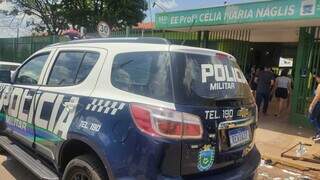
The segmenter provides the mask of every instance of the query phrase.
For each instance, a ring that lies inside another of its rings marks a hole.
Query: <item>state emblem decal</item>
[[[197,167],[199,171],[208,171],[212,166],[214,162],[215,151],[213,147],[210,145],[205,145],[200,151],[198,157],[198,163]]]

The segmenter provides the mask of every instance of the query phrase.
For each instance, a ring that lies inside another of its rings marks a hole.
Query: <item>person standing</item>
[[[313,124],[316,129],[316,133],[314,137],[313,136],[313,140],[318,141],[320,140],[320,74],[317,74],[314,76],[317,83],[318,84],[314,94],[314,97],[309,107],[309,121]]]
[[[265,67],[263,71],[261,71],[257,77],[257,84],[256,97],[256,101],[258,108],[259,112],[260,112],[260,108],[262,101],[263,103],[263,109],[262,111],[264,115],[266,115],[268,108],[270,96],[271,91],[274,84],[274,75],[271,71],[271,68],[269,67]]]
[[[255,97],[256,97],[257,83],[257,78],[260,71],[260,69],[258,68],[256,69],[252,69],[251,74],[251,78],[249,83],[253,94],[254,96]]]
[[[288,76],[288,70],[286,69],[282,71],[280,77],[278,77],[276,78],[275,87],[275,96],[277,99],[279,103],[278,110],[276,114],[275,115],[276,117],[280,115],[283,111],[285,108],[285,102],[287,101],[291,91],[291,87],[292,81]]]

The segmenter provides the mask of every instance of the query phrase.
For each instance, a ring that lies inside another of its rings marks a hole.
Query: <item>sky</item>
[[[143,22],[150,22],[150,21],[154,22],[155,14],[161,12],[166,11],[166,12],[182,10],[202,8],[218,6],[224,5],[225,0],[145,0],[151,4],[149,9],[145,12],[147,16]],[[17,37],[17,27],[19,27],[19,36],[27,36],[31,35],[31,27],[26,27],[28,22],[33,17],[26,17],[22,20],[23,15],[19,15],[15,17],[6,16],[0,13],[0,38],[13,37]],[[267,1],[265,0],[227,0],[227,4],[244,3],[262,1]],[[9,2],[2,2],[0,5],[0,10],[9,10],[13,8],[13,5]],[[156,2],[156,6],[152,7],[152,3]]]
[[[31,17],[27,17],[23,18],[23,14],[20,14],[14,17],[12,16],[7,16],[3,14],[0,13],[0,38],[14,37],[21,36],[27,36],[31,35],[31,27],[27,27],[27,21],[29,21],[33,18]],[[1,3],[0,4],[0,11],[9,11],[13,9],[14,9],[14,5],[12,3],[8,2],[3,2]],[[17,33],[18,31],[18,26],[19,28],[19,34]],[[20,23],[20,27],[19,25]]]
[[[268,1],[267,0],[150,0],[146,0],[152,3],[149,4],[153,4],[155,1],[158,5],[154,7],[148,8],[150,9],[146,12],[147,16],[147,19],[146,17],[145,22],[150,22],[151,18],[149,17],[152,17],[152,21],[154,21],[154,15],[161,12],[166,11],[166,12],[182,10],[193,9],[203,8],[210,7],[220,6],[224,5],[224,2],[227,1],[228,5],[229,4],[248,3],[249,2]]]

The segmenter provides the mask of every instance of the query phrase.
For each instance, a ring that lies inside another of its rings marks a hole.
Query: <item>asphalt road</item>
[[[267,165],[263,160],[258,170],[258,174],[256,180],[300,180],[317,179],[320,177],[318,173],[309,173],[303,172],[285,167],[278,167]],[[9,180],[39,180],[35,176],[22,165],[17,161],[13,158],[5,153],[1,153],[0,158],[0,179]]]

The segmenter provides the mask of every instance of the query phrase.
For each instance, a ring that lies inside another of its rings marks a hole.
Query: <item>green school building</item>
[[[177,43],[181,42],[187,45],[198,46],[206,48],[221,50],[230,53],[236,57],[241,67],[245,72],[249,72],[252,67],[272,66],[274,71],[278,72],[285,68],[290,68],[294,84],[294,88],[291,100],[291,108],[290,121],[297,123],[308,124],[306,116],[307,109],[313,95],[313,91],[316,85],[313,79],[313,74],[320,71],[320,0],[272,0],[260,2],[239,4],[216,7],[170,12],[165,12],[156,14],[156,29],[160,30],[175,37]],[[196,37],[192,39],[187,36],[178,36],[184,33],[194,33]]]

